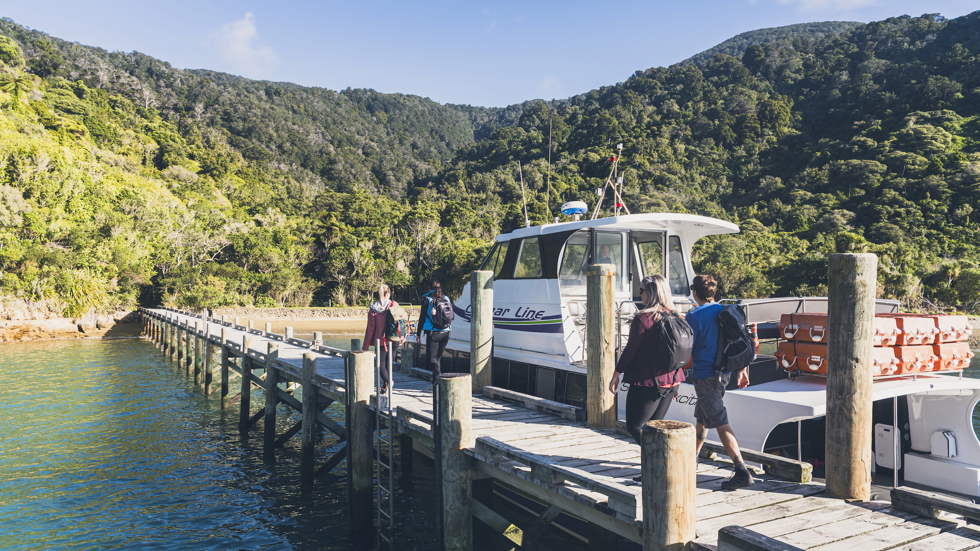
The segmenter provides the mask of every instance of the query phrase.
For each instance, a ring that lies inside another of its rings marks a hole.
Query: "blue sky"
[[[0,4],[0,16],[63,39],[115,51],[139,51],[183,68],[206,68],[254,78],[283,81],[338,90],[350,87],[419,95],[443,103],[502,106],[532,99],[564,98],[625,80],[636,70],[674,64],[745,31],[815,21],[874,21],[905,14],[939,13],[952,19],[980,8],[975,0],[752,0],[672,1],[659,0],[606,2],[497,0],[492,2],[411,1],[207,1],[169,0],[165,2],[33,0]]]

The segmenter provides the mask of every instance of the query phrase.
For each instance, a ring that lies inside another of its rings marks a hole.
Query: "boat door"
[[[640,282],[645,277],[655,275],[665,276],[665,244],[666,236],[664,231],[631,231],[630,238],[632,244],[631,249],[631,258],[633,270],[631,285],[631,293],[633,301],[639,301]]]

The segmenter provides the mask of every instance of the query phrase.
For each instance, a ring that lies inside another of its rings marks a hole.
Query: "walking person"
[[[396,340],[389,339],[386,334],[386,328],[388,324],[389,310],[394,307],[400,308],[398,303],[390,299],[391,292],[388,285],[382,283],[378,290],[378,300],[370,305],[368,311],[368,321],[362,348],[365,352],[372,346],[377,346],[375,352],[380,362],[380,374],[382,381],[382,393],[386,392],[390,379],[387,367],[387,361],[389,353],[393,359],[397,357],[397,352],[400,342]],[[376,345],[380,340],[380,346]]]
[[[719,315],[723,307],[714,301],[717,284],[712,276],[700,275],[695,277],[690,288],[698,307],[687,313],[686,319],[694,331],[694,342],[691,375],[697,398],[695,409],[696,427],[696,454],[700,453],[709,429],[715,429],[727,454],[734,463],[735,474],[720,485],[723,490],[732,490],[752,485],[754,481],[743,461],[735,435],[729,423],[723,400],[725,389],[729,382],[731,373],[719,373],[714,369],[719,338]],[[745,388],[749,383],[747,368],[737,372],[738,388]]]
[[[430,282],[430,289],[422,298],[422,311],[417,332],[418,339],[424,332],[427,356],[427,364],[433,375],[433,382],[441,373],[441,358],[447,346],[453,317],[451,301],[444,294],[439,280],[433,278]]]
[[[626,428],[635,441],[640,444],[640,429],[648,420],[661,420],[665,417],[671,402],[675,398],[678,385],[685,380],[682,368],[659,374],[655,371],[654,359],[657,354],[658,340],[664,338],[665,327],[662,323],[665,316],[677,316],[676,312],[669,307],[672,303],[667,280],[662,275],[646,276],[640,283],[640,295],[644,308],[637,313],[631,323],[628,341],[609,383],[609,391],[615,394],[620,384],[620,375],[623,374],[623,382],[629,384],[625,411],[626,415]],[[683,363],[687,363],[689,356],[685,351]]]

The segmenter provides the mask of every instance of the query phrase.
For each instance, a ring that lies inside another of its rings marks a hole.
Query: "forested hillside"
[[[0,20],[0,186],[0,295],[55,304],[67,315],[143,302],[194,306],[352,303],[362,301],[381,280],[394,284],[397,296],[411,301],[417,281],[438,274],[457,292],[496,234],[522,225],[520,177],[527,187],[532,222],[551,221],[564,201],[578,199],[594,204],[617,143],[621,143],[627,203],[634,212],[692,212],[736,221],[743,233],[701,242],[694,262],[701,271],[717,274],[728,297],[825,293],[827,255],[839,251],[878,252],[881,296],[905,299],[910,307],[939,307],[975,311],[980,303],[980,235],[972,206],[980,204],[980,12],[949,21],[934,15],[895,18],[866,25],[834,24],[769,32],[733,56],[721,53],[697,62],[638,71],[624,82],[560,101],[534,102],[498,109],[438,104],[422,98],[363,90],[332,91],[175,68],[138,53],[114,53],[69,43]]]

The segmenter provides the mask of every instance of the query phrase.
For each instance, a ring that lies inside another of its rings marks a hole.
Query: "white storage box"
[[[941,490],[974,496],[980,496],[980,468],[950,459],[942,458],[914,453],[907,453],[905,457],[905,481],[926,485]]]

